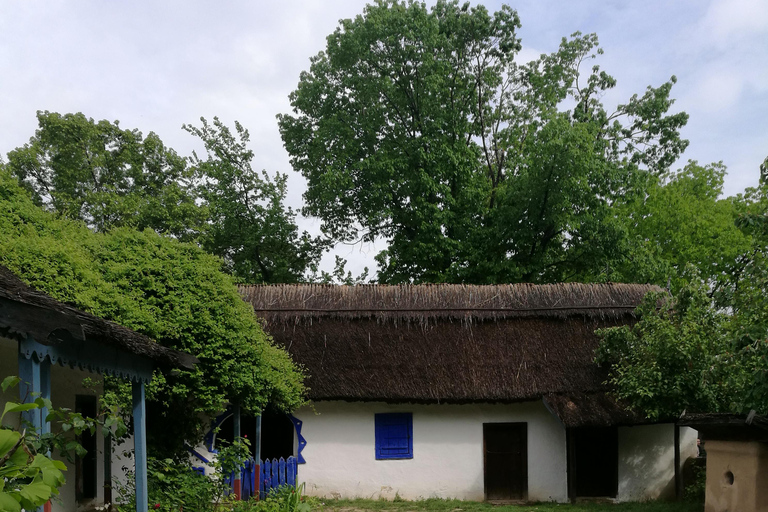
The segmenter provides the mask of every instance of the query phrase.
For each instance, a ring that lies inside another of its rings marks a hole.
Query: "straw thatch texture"
[[[373,285],[351,286],[317,285],[248,285],[239,287],[241,294],[254,308],[258,315],[271,323],[278,321],[291,322],[320,317],[352,319],[369,318],[384,320],[425,322],[434,319],[458,319],[466,321],[520,317],[565,317],[576,315],[605,319],[615,319],[631,314],[648,290],[661,291],[658,287],[646,285],[622,284],[588,284],[565,283],[544,285],[519,284],[501,285]]]
[[[459,285],[361,286],[285,285],[240,287],[241,293],[263,320],[268,332],[309,370],[310,399],[329,400],[443,403],[492,402],[513,402],[551,397],[551,407],[573,424],[617,422],[615,411],[622,409],[604,395],[605,371],[593,363],[597,328],[634,322],[633,311],[647,291],[660,290],[654,286],[559,284],[538,286],[530,285],[472,286]],[[601,398],[593,403],[573,394],[598,394]]]
[[[164,366],[192,368],[197,361],[194,356],[164,347],[148,337],[115,323],[103,319],[56,300],[21,281],[17,276],[4,266],[0,266],[0,335],[21,339],[31,335],[38,343],[47,344],[68,337],[81,340],[87,339],[119,348],[128,352],[148,357]]]
[[[563,423],[567,427],[600,427],[616,425],[634,425],[650,422],[641,414],[630,410],[623,404],[616,401],[610,394],[603,392],[569,392],[560,394],[549,394],[543,397],[545,403],[548,407]]]

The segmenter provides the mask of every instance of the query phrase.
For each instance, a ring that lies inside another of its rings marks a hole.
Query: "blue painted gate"
[[[258,489],[260,499],[264,499],[272,489],[285,485],[295,486],[297,481],[297,473],[298,467],[296,458],[292,456],[286,460],[282,458],[263,461],[257,466],[254,459],[247,460],[241,470],[240,480],[241,484],[241,491],[240,495],[242,500],[252,499]],[[233,487],[235,483],[234,473],[227,480]],[[257,487],[257,482],[261,484]]]

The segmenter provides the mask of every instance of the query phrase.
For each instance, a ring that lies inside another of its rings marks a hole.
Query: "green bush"
[[[317,507],[316,499],[304,496],[304,490],[305,486],[303,483],[298,486],[284,485],[272,490],[264,500],[253,500],[234,502],[231,512],[309,512]]]
[[[200,417],[217,415],[228,401],[239,403],[243,411],[259,412],[267,403],[289,411],[303,404],[303,375],[285,351],[275,346],[264,332],[251,307],[242,300],[231,277],[222,272],[222,261],[196,246],[159,235],[153,231],[117,228],[105,233],[94,233],[84,223],[63,219],[38,207],[14,177],[0,167],[0,262],[28,283],[60,300],[149,336],[162,345],[193,354],[201,361],[194,369],[165,374],[157,373],[147,389],[147,423],[149,448],[154,455],[161,458],[185,455],[184,441],[195,443],[203,427]],[[130,404],[130,393],[123,389],[110,404]]]

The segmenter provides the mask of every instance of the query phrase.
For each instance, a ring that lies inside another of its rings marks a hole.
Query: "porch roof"
[[[84,362],[92,371],[115,373],[119,374],[124,372],[109,372],[110,359],[121,367],[129,367],[131,362],[120,358],[150,360],[154,366],[182,368],[192,368],[197,360],[194,356],[164,347],[146,336],[125,327],[98,317],[57,300],[23,282],[10,270],[0,264],[0,335],[17,340],[22,344],[21,349],[28,358],[35,351],[40,359],[48,355],[52,361],[82,367]]]

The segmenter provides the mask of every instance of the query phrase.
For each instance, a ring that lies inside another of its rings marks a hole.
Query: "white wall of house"
[[[540,402],[512,404],[434,405],[390,405],[382,403],[352,403],[336,401],[316,403],[293,414],[303,421],[302,435],[308,440],[303,453],[307,463],[299,466],[299,480],[306,483],[306,490],[310,495],[379,498],[393,498],[397,495],[407,500],[434,497],[484,500],[483,453],[483,423],[526,422],[528,443],[528,496],[530,500],[567,501],[566,437],[564,428]],[[413,414],[413,458],[402,460],[375,460],[374,413],[409,412]]]
[[[674,424],[659,424],[628,427],[620,427],[618,432],[619,450],[619,476],[618,499],[622,501],[639,501],[653,499],[671,499],[675,498],[674,437]],[[686,427],[680,427],[680,469],[687,458],[696,456],[696,447],[697,431]]]

